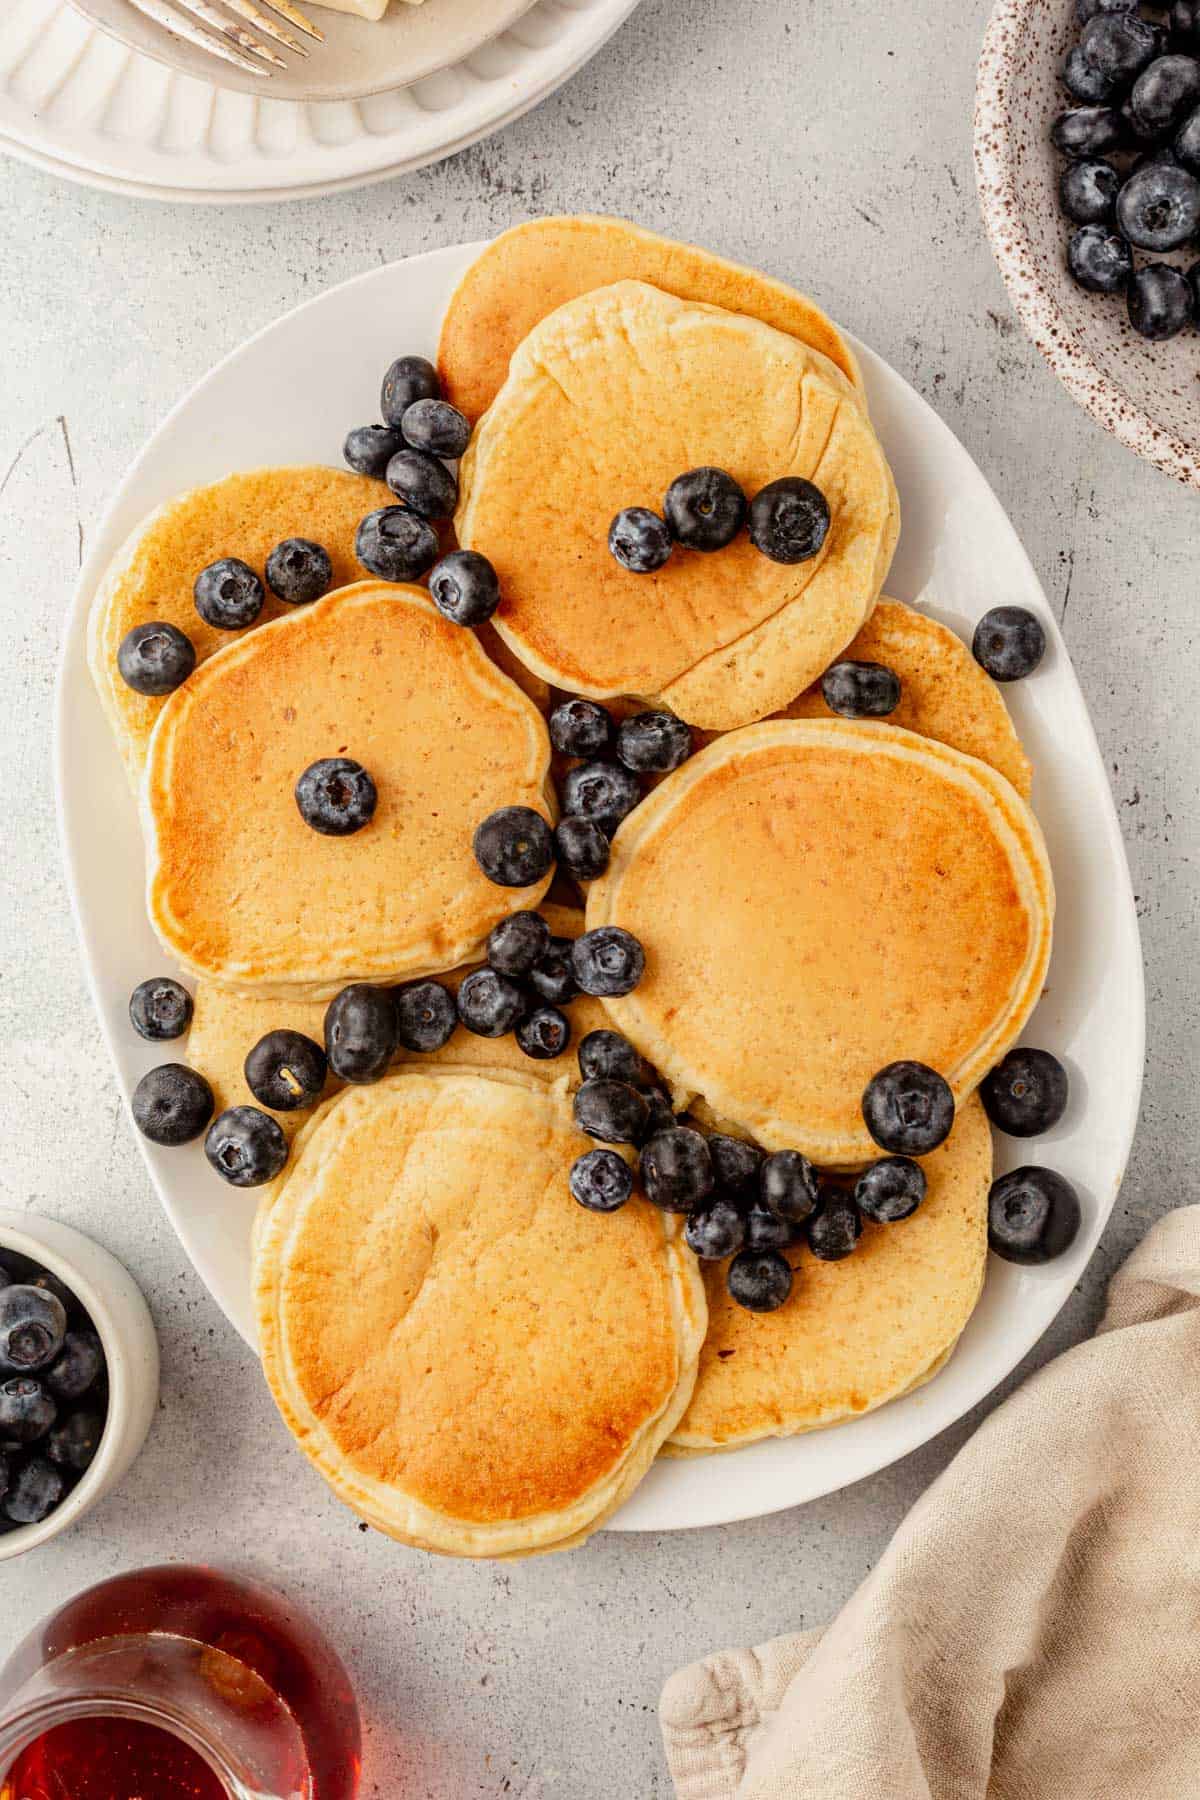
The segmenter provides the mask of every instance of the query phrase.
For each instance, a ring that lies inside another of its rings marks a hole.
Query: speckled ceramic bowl
[[[1151,344],[1131,331],[1123,298],[1086,294],[1069,279],[1064,259],[1069,227],[1058,211],[1056,188],[1061,161],[1047,138],[1052,118],[1071,101],[1058,83],[1059,64],[1078,30],[1073,0],[998,0],[986,33],[978,72],[974,136],[977,182],[986,229],[1012,302],[1033,342],[1073,397],[1126,445],[1177,479],[1200,488],[1200,334],[1190,330],[1165,343]],[[1163,258],[1187,266],[1196,256]]]

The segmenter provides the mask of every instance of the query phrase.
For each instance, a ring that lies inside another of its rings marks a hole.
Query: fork
[[[269,78],[275,69],[287,69],[287,64],[270,43],[263,42],[229,14],[236,14],[265,37],[305,58],[310,53],[305,45],[252,0],[158,0],[130,0],[141,13],[174,34],[249,73]],[[319,44],[325,40],[322,32],[289,0],[263,0],[271,11]]]

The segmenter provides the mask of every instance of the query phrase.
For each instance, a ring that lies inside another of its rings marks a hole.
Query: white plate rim
[[[1125,972],[1133,983],[1122,1067],[1127,1073],[1119,1115],[1105,1111],[1106,1134],[1116,1146],[1106,1190],[1096,1195],[1091,1219],[1072,1250],[1049,1270],[1020,1271],[1033,1298],[993,1364],[968,1384],[951,1382],[955,1359],[928,1386],[860,1418],[810,1437],[768,1441],[728,1455],[660,1462],[608,1529],[654,1532],[728,1523],[777,1511],[838,1491],[909,1454],[955,1423],[1006,1377],[1051,1326],[1095,1249],[1119,1190],[1139,1111],[1145,1041],[1145,992],[1135,903],[1116,811],[1099,747],[1063,641],[1024,548],[985,477],[943,421],[910,385],[863,344],[850,339],[869,376],[895,383],[918,408],[927,431],[971,469],[991,514],[989,526],[1007,538],[1014,567],[1022,570],[1030,597],[1041,596],[1039,611],[1060,673],[1075,694],[1080,718],[1074,748],[1090,765],[1105,853],[1122,879],[1119,893],[1107,895],[1107,916],[1132,943],[1133,957]],[[431,251],[364,273],[314,296],[258,331],[218,362],[171,408],[127,470],[94,533],[66,615],[56,677],[53,764],[59,838],[69,897],[90,993],[126,1104],[129,1092],[101,988],[101,973],[90,947],[87,906],[70,823],[73,788],[66,762],[68,713],[83,657],[83,629],[91,594],[120,534],[114,524],[163,438],[200,392],[277,330],[339,297],[429,265],[445,264],[447,284],[484,246],[483,242]],[[866,1429],[871,1447],[850,1458],[844,1476],[785,1482],[765,1500],[730,1475],[749,1458],[859,1433]],[[191,1262],[236,1330],[237,1321],[205,1270],[207,1255],[190,1224],[181,1217],[149,1145],[133,1131],[156,1193]],[[660,1494],[684,1486],[679,1472],[690,1472],[693,1492],[686,1507]],[[99,706],[85,666],[83,674],[92,705]]]
[[[380,183],[432,166],[496,134],[538,107],[574,77],[602,50],[638,6],[639,0],[598,0],[600,11],[579,14],[580,25],[566,24],[543,76],[529,86],[530,70],[488,84],[488,93],[461,100],[443,110],[449,134],[416,149],[329,176],[259,184],[219,185],[217,179],[203,185],[146,180],[123,172],[116,162],[101,157],[89,162],[83,152],[67,155],[63,146],[48,149],[33,130],[19,136],[17,125],[0,115],[0,151],[45,172],[95,190],[136,198],[212,206],[268,204],[283,198],[302,200],[322,198]],[[356,141],[361,148],[405,139],[405,130],[376,134],[363,129]],[[262,167],[281,174],[284,165],[259,157]],[[81,25],[101,36],[100,29],[73,12]],[[359,102],[312,102],[316,106],[355,105]],[[152,64],[138,52],[126,51],[126,56]],[[533,0],[529,11],[536,14],[537,0]],[[0,88],[0,107],[6,97]],[[502,42],[512,33],[499,34]]]

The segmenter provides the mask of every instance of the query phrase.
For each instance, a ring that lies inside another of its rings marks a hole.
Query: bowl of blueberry
[[[158,1403],[158,1341],[145,1299],[125,1269],[101,1246],[59,1221],[0,1209],[0,1562],[35,1548],[70,1527],[121,1479],[142,1446]]]
[[[1177,479],[1200,487],[1200,0],[1173,0],[1162,6],[1131,0],[997,0],[984,41],[976,87],[975,167],[985,226],[1011,299],[1030,337],[1069,392],[1123,443]]]

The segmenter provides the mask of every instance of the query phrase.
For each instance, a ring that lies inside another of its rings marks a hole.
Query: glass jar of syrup
[[[253,1582],[204,1567],[164,1566],[113,1578],[70,1601],[26,1638],[0,1672],[0,1800],[330,1800],[355,1800],[360,1772],[360,1724],[354,1696],[343,1665],[316,1625],[293,1605]]]

